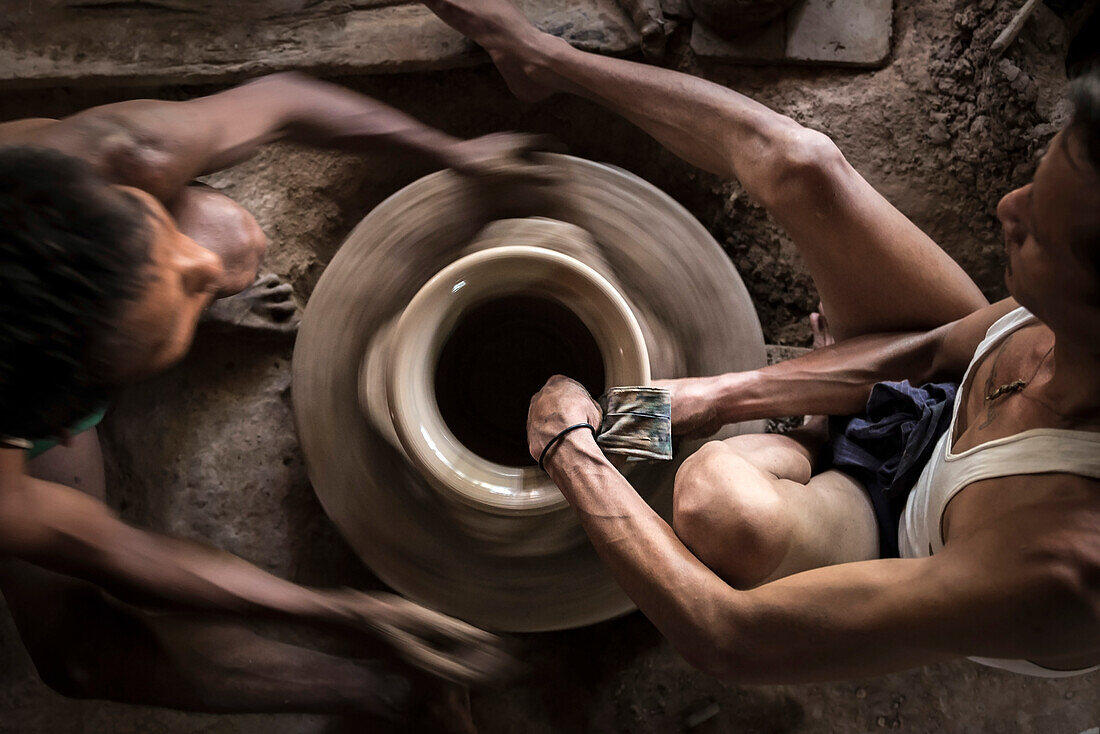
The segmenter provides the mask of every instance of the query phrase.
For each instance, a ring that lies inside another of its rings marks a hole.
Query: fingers
[[[398,654],[409,663],[427,672],[450,681],[466,685],[487,683],[500,680],[518,671],[520,666],[516,660],[503,649],[501,641],[495,636],[472,627],[480,634],[471,637],[466,629],[456,635],[446,635],[437,640],[427,639],[398,627],[386,625],[379,630],[388,638]],[[437,633],[441,630],[436,627],[433,631]]]
[[[483,183],[520,179],[538,185],[550,185],[562,181],[565,173],[556,162],[540,154],[540,151],[564,152],[565,146],[551,136],[540,134],[506,132],[489,134],[460,144],[464,151],[465,162],[455,165],[456,170],[465,175],[469,175]]]
[[[564,143],[552,135],[540,133],[513,132],[509,133],[495,133],[485,136],[489,138],[494,137],[511,142],[517,152],[521,154],[528,154],[538,152],[551,152],[564,153],[568,150]]]

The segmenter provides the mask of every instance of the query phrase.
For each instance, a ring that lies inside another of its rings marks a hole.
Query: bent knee
[[[684,462],[677,474],[674,489],[673,528],[682,541],[700,560],[733,586],[746,589],[759,583],[779,565],[789,543],[790,530],[781,499],[775,490],[774,483],[741,454],[716,440],[707,444]]]
[[[764,474],[804,484],[811,479],[813,466],[810,451],[802,444],[789,436],[781,434],[761,434],[757,433],[736,436],[722,441],[726,446],[756,467]]]
[[[220,257],[225,271],[221,291],[222,296],[237,292],[249,286],[254,280],[268,246],[268,239],[252,214],[231,199],[212,189],[195,186],[185,190],[173,210],[181,231]]]
[[[836,184],[853,170],[833,140],[824,134],[798,125],[791,125],[775,136],[769,147],[769,168],[773,173],[769,184],[756,194],[768,209],[794,202],[804,204],[807,196],[819,196],[824,193],[830,195]]]

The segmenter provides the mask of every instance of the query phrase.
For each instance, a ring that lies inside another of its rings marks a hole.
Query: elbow
[[[750,193],[771,212],[783,211],[792,206],[802,206],[815,201],[829,201],[834,198],[837,183],[853,172],[840,150],[827,135],[791,122],[786,122],[766,140],[760,164],[772,173],[758,190]]]
[[[731,641],[711,639],[704,644],[689,646],[680,650],[682,657],[694,668],[726,684],[742,684],[763,682],[755,665],[760,661],[751,659],[745,648]]]
[[[723,614],[706,619],[700,618],[692,622],[684,634],[671,639],[675,648],[688,664],[707,675],[728,683],[739,683],[750,671],[750,653],[738,634]]]
[[[709,676],[725,682],[738,683],[736,673],[740,668],[727,652],[723,646],[711,647],[701,645],[697,647],[685,648],[680,651],[683,658],[694,668]]]

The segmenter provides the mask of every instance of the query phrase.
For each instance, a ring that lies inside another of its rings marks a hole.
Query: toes
[[[267,304],[264,309],[267,313],[275,319],[281,321],[286,319],[295,314],[298,310],[296,304],[290,301]]]
[[[273,273],[267,273],[259,276],[253,283],[253,287],[260,288],[269,288],[273,286],[276,286],[282,282],[280,278]]]
[[[812,345],[814,349],[817,349],[831,345],[835,342],[831,335],[829,328],[828,321],[822,313],[815,312],[810,314],[810,323],[812,335]]]
[[[252,288],[248,295],[251,300],[262,303],[274,303],[288,300],[293,296],[294,290],[290,284],[280,281]]]

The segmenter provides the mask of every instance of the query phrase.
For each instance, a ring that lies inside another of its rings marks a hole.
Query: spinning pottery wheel
[[[352,232],[322,276],[304,313],[293,360],[293,399],[299,435],[315,491],[327,513],[366,564],[387,584],[420,603],[492,630],[537,631],[581,626],[622,614],[634,607],[604,568],[559,492],[526,455],[523,422],[527,401],[551,372],[563,372],[579,380],[595,394],[615,384],[646,384],[648,380],[757,368],[766,361],[760,325],[742,281],[719,246],[688,212],[653,186],[622,170],[566,156],[547,156],[563,168],[563,182],[550,187],[514,185],[492,192],[445,170],[414,182],[379,205]],[[619,462],[635,489],[666,519],[670,518],[673,476],[679,463],[697,444],[683,444],[672,462]],[[759,425],[743,425],[732,430],[759,430]]]

